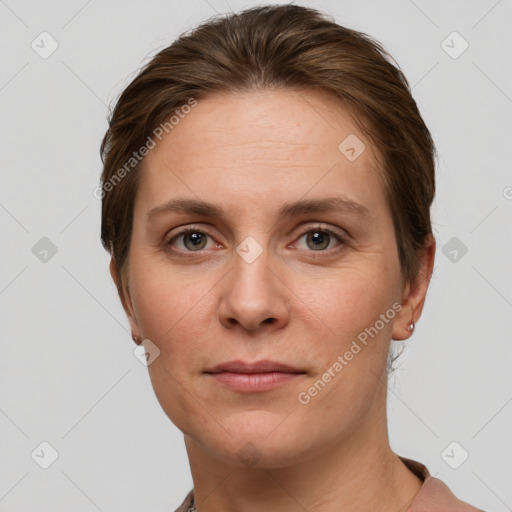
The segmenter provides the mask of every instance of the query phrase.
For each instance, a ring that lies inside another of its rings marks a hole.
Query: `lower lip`
[[[296,373],[277,372],[255,373],[250,374],[246,373],[221,372],[213,374],[209,374],[217,381],[233,390],[243,392],[254,392],[270,390],[292,381],[302,376],[304,374]]]

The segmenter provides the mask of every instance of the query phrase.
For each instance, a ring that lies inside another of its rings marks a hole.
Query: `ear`
[[[123,287],[121,281],[118,269],[117,264],[114,258],[112,256],[110,263],[109,268],[111,276],[113,280],[116,285],[121,302],[124,310],[128,318],[130,325],[131,332],[135,335],[140,336],[140,332],[135,318],[133,306],[131,300],[129,293],[128,287]]]
[[[416,324],[421,315],[425,301],[427,290],[429,285],[433,270],[436,246],[436,241],[432,234],[428,234],[425,244],[420,253],[420,267],[417,275],[413,282],[407,284],[402,296],[402,308],[395,318],[392,335],[393,340],[405,340],[413,334],[407,328],[413,319]]]

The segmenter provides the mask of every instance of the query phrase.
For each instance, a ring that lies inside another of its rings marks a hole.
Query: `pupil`
[[[196,234],[198,233],[194,233],[190,235],[193,243],[196,244],[200,241],[200,235]]]
[[[315,231],[312,236],[313,242],[315,246],[315,249],[321,248],[325,248],[325,240],[328,240],[328,236],[326,236],[327,234],[321,231]],[[322,245],[322,242],[324,242],[322,247],[319,246]]]
[[[202,237],[203,236],[199,233],[195,232],[196,233],[191,233],[188,235],[191,242],[193,246],[199,246],[203,242]]]

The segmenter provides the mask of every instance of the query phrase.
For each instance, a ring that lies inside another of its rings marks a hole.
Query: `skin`
[[[184,434],[199,512],[236,510],[252,512],[264,510],[309,511],[404,510],[419,491],[422,483],[398,458],[389,446],[386,416],[386,362],[391,338],[402,341],[411,335],[406,326],[420,317],[434,263],[435,241],[430,237],[421,256],[421,270],[413,284],[402,281],[392,220],[377,168],[377,156],[369,140],[358,129],[347,111],[336,99],[316,91],[269,91],[215,94],[204,99],[146,156],[135,204],[126,289],[122,299],[133,333],[156,344],[161,354],[147,367],[154,390],[165,413]],[[233,358],[251,361],[270,359],[286,363],[307,373],[275,389],[245,394],[223,387],[203,371]],[[396,303],[403,307],[306,406],[296,397],[315,383],[362,332]],[[328,197],[340,193],[369,209],[368,219],[335,211],[281,218],[276,215],[283,203]],[[226,211],[225,219],[167,211],[148,223],[145,215],[151,209],[175,197],[199,199],[220,204]],[[349,161],[337,147],[351,133],[365,143],[366,149],[355,161]],[[250,264],[235,249],[249,235],[261,246],[262,253]],[[199,253],[186,235],[170,240],[188,225],[207,235]],[[310,238],[319,225],[333,232],[320,250]],[[120,275],[113,259],[109,268],[116,283]],[[337,232],[349,234],[345,242],[336,240]]]

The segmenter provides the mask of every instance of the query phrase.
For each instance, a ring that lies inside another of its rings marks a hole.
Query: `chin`
[[[287,445],[272,442],[267,439],[264,442],[244,436],[234,438],[228,443],[222,443],[221,445],[213,447],[212,453],[217,458],[232,466],[250,469],[260,469],[283,468],[298,462],[302,459],[303,454],[297,452],[298,447],[297,443],[291,443]]]
[[[231,466],[257,469],[286,467],[310,456],[315,452],[315,447],[306,445],[304,441],[304,430],[295,425],[292,419],[286,419],[286,414],[279,415],[261,410],[254,410],[233,415],[224,419],[222,424],[225,429],[210,430],[210,425],[203,425],[199,432],[197,427],[187,434],[203,449],[216,458]]]

